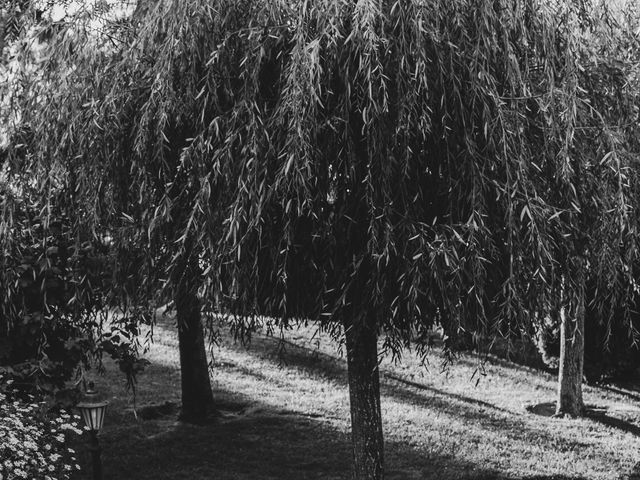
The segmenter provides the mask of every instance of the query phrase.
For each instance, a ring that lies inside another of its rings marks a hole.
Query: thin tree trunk
[[[380,397],[379,371],[377,353],[377,334],[374,328],[368,326],[362,321],[355,323],[345,321],[345,327],[352,430],[352,443],[354,459],[354,480],[383,480],[383,439]]]
[[[585,308],[585,282],[583,269],[579,267],[578,278],[578,287],[573,308],[561,310],[561,328],[558,391],[556,414],[567,414],[573,416],[582,416],[584,412],[584,406],[582,392],[582,385],[584,361]]]
[[[204,340],[204,336],[200,308],[200,302],[197,296],[197,291],[199,272],[194,264],[196,260],[187,258],[182,265],[186,268],[179,269],[181,274],[176,286],[175,301],[177,316],[181,375],[182,404],[181,419],[188,422],[195,423],[203,422],[212,408],[213,400]]]

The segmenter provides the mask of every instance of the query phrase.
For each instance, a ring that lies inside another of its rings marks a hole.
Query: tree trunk
[[[184,268],[179,269],[182,273],[177,281],[175,293],[175,303],[177,315],[181,375],[182,403],[181,419],[191,423],[198,423],[203,422],[212,408],[213,400],[205,347],[199,300],[197,296],[198,276],[199,272],[194,264],[196,260],[187,258],[184,262]]]
[[[584,359],[585,307],[585,288],[584,273],[580,267],[578,274],[578,285],[573,308],[564,309],[561,313],[560,359],[559,364],[558,395],[556,409],[556,415],[567,414],[573,416],[581,416],[584,412],[584,406],[582,392],[582,386]]]
[[[377,334],[374,328],[366,325],[364,321],[353,323],[345,320],[345,335],[346,339],[351,418],[352,428],[352,443],[354,459],[354,480],[381,480],[383,476],[383,439],[380,397],[379,371],[377,353]]]

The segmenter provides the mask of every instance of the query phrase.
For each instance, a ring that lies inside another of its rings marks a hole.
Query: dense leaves
[[[138,333],[137,323],[124,318],[109,322],[107,313],[115,291],[111,266],[112,258],[104,237],[100,240],[83,240],[71,230],[72,222],[61,210],[64,199],[59,197],[49,205],[42,204],[36,190],[23,178],[21,183],[16,176],[10,184],[5,175],[0,180],[0,205],[5,215],[0,226],[2,232],[0,270],[0,370],[16,381],[19,387],[29,390],[33,388],[56,395],[61,402],[71,401],[68,380],[81,381],[83,370],[89,367],[90,361],[105,352],[117,360],[130,381],[142,365],[136,355],[133,340]]]
[[[317,320],[338,335],[342,324],[347,338],[356,474],[360,479],[382,476],[382,435],[376,367],[376,336],[382,331],[386,349],[396,355],[416,336],[422,349],[430,329],[438,322],[454,333],[465,330],[481,335],[522,333],[563,311],[571,318],[584,312],[586,285],[596,284],[590,303],[606,325],[618,310],[629,323],[637,252],[638,61],[635,29],[587,2],[532,0],[363,0],[275,1],[253,0],[160,0],[122,10],[102,1],[68,15],[58,33],[39,48],[15,50],[15,85],[9,88],[33,163],[12,165],[11,173],[28,170],[70,191],[78,213],[72,231],[98,232],[109,226],[116,251],[138,250],[143,275],[135,299],[202,297],[214,307],[234,314],[239,333],[247,332],[265,315],[285,327],[293,320]]]
[[[204,2],[141,2],[133,17],[104,14],[102,23],[69,17],[64,34],[51,41],[39,79],[25,94],[24,118],[37,134],[36,155],[46,165],[77,173],[76,187],[90,222],[114,223],[129,218],[133,244],[148,245],[156,278],[167,278],[181,253],[162,245],[194,246],[188,250],[200,259],[209,286],[207,297],[237,313],[261,313],[283,318],[338,319],[345,306],[381,326],[395,352],[416,328],[419,337],[438,320],[451,329],[516,331],[557,306],[554,291],[582,265],[601,283],[593,300],[605,311],[631,291],[628,267],[635,261],[635,173],[633,169],[637,81],[632,44],[624,29],[584,3],[520,1],[442,1]]]

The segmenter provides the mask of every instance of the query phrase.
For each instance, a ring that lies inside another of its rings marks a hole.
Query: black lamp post
[[[91,440],[91,445],[90,449],[92,453],[93,473],[94,480],[102,480],[103,477],[102,472],[101,451],[98,439],[98,432],[102,427],[108,402],[104,401],[99,401],[97,392],[93,388],[91,383],[84,396],[84,400],[77,405],[85,424],[89,429]]]

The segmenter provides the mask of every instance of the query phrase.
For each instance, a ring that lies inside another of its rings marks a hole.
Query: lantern
[[[100,431],[103,425],[105,414],[108,402],[104,401],[96,401],[90,398],[92,394],[96,396],[96,392],[87,391],[87,400],[79,403],[77,406],[85,423],[90,430],[95,431]]]
[[[98,393],[93,389],[93,384],[91,381],[83,399],[77,406],[86,425],[89,429],[91,440],[91,444],[90,449],[92,453],[93,473],[94,480],[102,480],[102,472],[101,451],[97,434],[101,429],[103,425],[108,402],[99,400]]]

